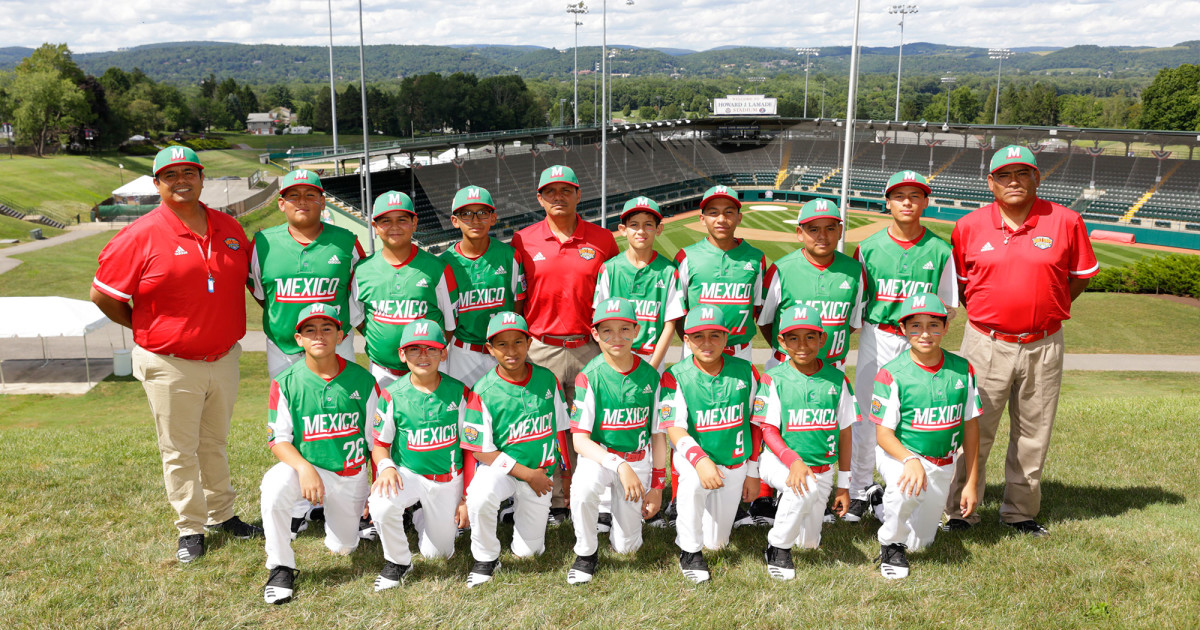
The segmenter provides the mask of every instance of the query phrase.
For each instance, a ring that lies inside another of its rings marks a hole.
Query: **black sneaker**
[[[759,497],[750,503],[748,511],[754,521],[754,524],[762,526],[773,526],[777,509],[777,505],[773,497]]]
[[[402,583],[405,577],[411,571],[411,565],[402,565],[385,560],[385,565],[374,581],[374,590],[377,592],[397,587]]]
[[[261,527],[244,523],[239,517],[235,516],[226,521],[213,526],[206,526],[206,530],[213,532],[223,532],[238,539],[260,538],[264,537],[264,529]]]
[[[949,518],[941,527],[942,532],[952,532],[968,530],[973,527],[973,524],[963,519],[955,518]]]
[[[561,524],[570,519],[570,512],[568,508],[551,508],[548,514],[547,521],[549,526],[556,526]]]
[[[366,517],[360,517],[359,530],[359,537],[364,540],[373,541],[377,539],[378,533],[376,528],[370,518]]]
[[[488,562],[476,561],[468,575],[467,580],[467,584],[468,588],[473,588],[490,581],[495,573],[501,566],[499,559]]]
[[[205,542],[203,533],[202,534],[188,535],[179,537],[178,541],[177,558],[182,563],[190,563],[205,554]]]
[[[1045,537],[1049,535],[1048,530],[1034,520],[1028,520],[1014,523],[1004,522],[1005,525],[1021,533],[1029,535],[1033,537]]]
[[[764,553],[764,558],[766,562],[769,575],[773,578],[786,581],[794,579],[795,575],[795,570],[791,550],[768,545]]]
[[[290,538],[295,541],[299,534],[304,531],[309,527],[309,522],[303,517],[292,517],[290,525]]]
[[[866,497],[870,504],[872,512],[878,522],[883,522],[884,514],[883,502],[884,492],[884,487],[876,483],[872,483],[866,490]]]
[[[830,506],[826,506],[822,520],[824,524],[832,524],[836,523],[838,518],[836,514]]]
[[[869,500],[853,499],[852,498],[846,512],[841,518],[847,522],[860,522],[865,516],[870,506]],[[832,514],[831,510],[827,513]]]
[[[677,519],[677,505],[675,500],[672,500],[662,512],[662,517],[665,523],[665,526],[674,527]]]
[[[310,508],[305,518],[309,521],[325,521],[325,508],[322,506],[315,506]]]
[[[598,553],[594,553],[588,556],[578,556],[568,572],[567,579],[568,584],[580,584],[590,582],[596,571],[598,557]]]
[[[282,604],[291,600],[294,592],[294,584],[298,571],[290,567],[284,566],[278,566],[270,570],[269,578],[264,589],[264,601],[269,604]]]
[[[509,498],[502,501],[500,506],[499,513],[498,522],[503,523],[508,523],[512,524],[514,522],[515,506],[514,502],[512,498]]]
[[[880,556],[877,560],[880,564],[880,571],[884,578],[892,580],[906,578],[909,574],[909,567],[906,554],[906,549],[905,545],[898,543],[888,545],[881,545],[881,552]]]
[[[681,552],[679,560],[680,567],[683,574],[689,581],[698,584],[708,581],[710,578],[708,567],[702,552]]]
[[[610,533],[612,526],[612,514],[601,512],[598,518],[597,529],[598,533]]]
[[[753,516],[743,507],[739,506],[735,514],[733,525],[734,528],[737,528],[756,525],[757,524]]]

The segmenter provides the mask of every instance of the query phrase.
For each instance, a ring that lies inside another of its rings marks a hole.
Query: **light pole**
[[[600,62],[595,62],[593,75],[594,79],[593,102],[593,124],[594,126],[599,124],[599,113],[598,104],[599,92]]]
[[[806,56],[805,69],[805,91],[804,110],[803,117],[807,119],[808,90],[809,80],[809,71],[811,64],[809,60],[810,56],[819,56],[819,49],[811,47],[797,48],[797,54]]]
[[[993,125],[998,125],[998,116],[1000,92],[1000,85],[1003,61],[1012,55],[1011,49],[1003,48],[990,48],[988,52],[990,59],[995,59],[999,61],[998,68],[997,82],[995,99],[994,118]]]
[[[122,187],[124,184],[124,167],[123,163],[119,163],[118,165],[120,173],[121,185]]]
[[[853,139],[857,85],[859,32],[861,0],[855,0],[854,23],[852,41],[846,114],[844,123],[845,127],[844,146],[842,160],[842,183],[840,193],[840,214],[844,225],[848,210],[852,143]],[[845,238],[845,231],[840,235],[837,248],[839,252],[844,251]]]
[[[578,100],[578,27],[583,24],[579,20],[579,16],[588,13],[588,9],[583,1],[581,0],[577,3],[568,3],[566,11],[572,15],[572,20],[574,24],[575,39],[574,54],[574,70],[573,74],[574,88],[574,126],[579,127]]]
[[[360,54],[360,86],[362,107],[363,143],[363,156],[360,171],[364,184],[362,191],[362,208],[363,217],[369,223],[370,212],[369,207],[372,201],[370,166],[369,159],[369,125],[367,115],[367,99],[365,83],[365,68],[364,37],[362,17],[362,0],[359,0]],[[368,239],[370,243],[370,254],[375,254],[375,237]]]
[[[606,229],[607,207],[607,128],[611,113],[606,105],[601,128],[601,216],[600,225]],[[607,0],[603,0],[602,11],[601,90],[601,104],[607,104],[608,89],[607,50],[607,32],[606,28],[607,8]],[[626,5],[633,5],[635,0],[626,0]]]
[[[336,115],[336,93],[334,81],[333,56],[333,31],[332,8],[332,0],[328,0],[329,24],[329,69],[330,83],[331,105],[331,114],[334,152],[336,155],[339,151],[338,146],[338,133]],[[335,161],[335,172],[337,170]]]
[[[904,35],[904,25],[906,14],[918,13],[918,7],[915,2],[906,4],[897,4],[888,9],[888,14],[900,14],[900,42],[898,58],[897,81],[894,120],[899,121],[899,111],[901,80],[902,58]]]
[[[563,121],[564,115],[565,103],[567,99],[563,98],[560,98],[559,101],[560,106],[559,111],[559,122],[558,127],[563,127]]]
[[[948,127],[950,108],[950,97],[952,86],[956,81],[956,78],[952,77],[941,77],[941,83],[946,85],[946,116],[945,123]]]

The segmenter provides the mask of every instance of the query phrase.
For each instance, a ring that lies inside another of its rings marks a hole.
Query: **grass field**
[[[41,228],[44,237],[49,238],[61,233],[63,231],[53,227],[33,223],[5,215],[0,215],[0,239],[18,239],[22,242],[28,242],[32,240],[29,236],[30,229]],[[0,248],[9,247],[10,245],[0,244]]]
[[[689,586],[678,573],[672,530],[646,529],[645,547],[633,558],[616,557],[602,545],[600,573],[591,585],[572,587],[564,583],[574,537],[566,525],[549,531],[546,554],[530,561],[502,555],[504,565],[493,584],[468,592],[463,581],[470,564],[469,541],[460,537],[454,559],[417,563],[403,588],[376,595],[370,586],[383,561],[379,543],[365,543],[347,559],[327,554],[317,525],[295,543],[300,573],[296,601],[282,607],[267,606],[260,598],[265,575],[262,541],[238,541],[210,534],[208,555],[190,567],[176,563],[173,515],[164,497],[152,427],[141,386],[130,379],[110,379],[83,397],[11,396],[0,399],[0,451],[7,468],[0,485],[0,562],[5,568],[0,596],[0,615],[5,627],[153,627],[166,618],[190,627],[369,627],[397,621],[408,627],[505,627],[605,627],[737,628],[862,627],[1064,628],[1195,627],[1200,621],[1195,591],[1200,563],[1200,503],[1193,480],[1200,465],[1200,437],[1177,428],[1190,425],[1200,400],[1200,387],[1193,375],[1068,373],[1045,477],[1043,519],[1053,534],[1039,541],[1016,536],[997,523],[999,484],[989,484],[981,526],[964,534],[942,534],[929,550],[910,556],[914,574],[898,584],[882,580],[871,560],[878,552],[874,522],[827,526],[820,550],[796,553],[798,581],[773,583],[763,569],[764,528],[735,529],[730,548],[708,556],[715,580],[700,588]],[[258,482],[274,460],[264,445],[266,383],[264,354],[243,355],[241,389],[230,438],[231,465],[240,516],[258,522]],[[998,480],[1003,457],[992,457],[988,478]]]
[[[257,135],[237,133],[220,132],[208,134],[223,137],[232,144],[243,144],[257,151],[280,151],[295,147],[324,147],[333,145],[333,139],[332,134],[322,133],[316,133],[301,135]],[[339,145],[362,145],[362,135],[340,133],[339,138]],[[375,135],[370,138],[371,143],[393,142],[402,138],[380,135]]]

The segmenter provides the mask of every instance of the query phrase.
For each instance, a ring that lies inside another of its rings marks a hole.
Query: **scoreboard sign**
[[[729,95],[724,98],[714,99],[713,113],[720,116],[731,115],[764,116],[772,116],[777,115],[777,99],[766,97],[762,95]]]

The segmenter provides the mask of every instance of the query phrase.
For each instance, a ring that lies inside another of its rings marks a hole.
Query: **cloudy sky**
[[[328,43],[328,2],[319,0],[0,0],[0,46],[37,46],[44,42],[67,43],[74,52],[95,52],[152,43],[194,40],[305,45],[320,45]],[[906,20],[904,40],[975,46],[1168,45],[1200,37],[1193,28],[1200,23],[1200,3],[1193,0],[928,0],[916,0],[920,11]],[[704,50],[725,45],[801,46],[850,44],[853,4],[850,0],[638,0],[630,7],[624,0],[609,1],[608,41],[613,44]],[[573,45],[573,33],[566,0],[447,0],[417,3],[390,0],[362,0],[366,44],[526,44],[563,48]],[[861,44],[869,46],[892,46],[899,42],[898,18],[886,11],[896,0],[862,0]],[[358,1],[332,0],[335,45],[358,44]],[[579,45],[598,45],[601,37],[600,0],[586,0],[593,13],[582,17]]]

